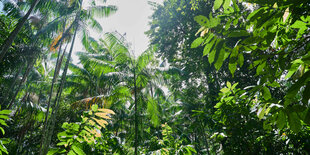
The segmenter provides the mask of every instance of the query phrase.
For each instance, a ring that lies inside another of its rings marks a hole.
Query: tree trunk
[[[7,100],[8,100],[11,98],[9,97],[13,95],[11,94],[14,89],[16,83],[18,78],[18,76],[21,72],[24,66],[22,65],[18,70],[15,75],[14,78],[14,79],[11,84],[8,90],[7,91],[6,95],[4,96],[3,101],[0,101],[1,106],[2,105],[5,105]]]
[[[42,132],[43,134],[42,138],[42,142],[43,142],[45,138],[45,134],[47,125],[48,114],[49,115],[50,104],[52,97],[54,85],[58,76],[59,70],[60,70],[63,58],[64,55],[66,50],[64,50],[62,55],[60,58],[61,53],[62,43],[61,41],[60,45],[57,58],[55,68],[53,77],[51,85],[51,87],[48,100],[47,105],[47,109],[46,111],[44,123]],[[65,25],[66,21],[63,26],[63,28],[65,28]],[[42,144],[41,142],[41,146],[42,148]],[[64,29],[62,30],[64,31]]]
[[[1,47],[0,56],[0,62],[1,62],[7,52],[15,39],[17,35],[22,28],[28,18],[35,7],[39,1],[40,0],[35,0],[32,4],[30,8],[24,17],[21,18],[16,25],[15,29],[11,32],[9,36],[5,41]]]
[[[30,71],[36,60],[36,58],[35,58],[29,62],[26,70],[21,81],[20,82],[18,87],[16,91],[15,92],[15,93],[12,98],[9,105],[8,104],[8,109],[11,109],[12,106],[15,101],[17,95],[22,85],[26,80],[30,72]]]
[[[62,77],[60,86],[59,86],[55,101],[54,102],[54,107],[52,110],[51,117],[47,124],[46,125],[48,126],[44,127],[47,129],[45,135],[42,135],[46,137],[43,140],[41,148],[40,154],[43,155],[47,154],[54,128],[56,115],[59,107],[59,103],[61,99],[62,90],[65,83],[66,77],[67,72],[71,57],[74,45],[75,38],[76,38],[77,29],[76,27],[74,34],[72,41],[72,42],[68,56],[64,70]]]
[[[138,153],[138,108],[137,99],[137,95],[136,80],[136,69],[134,69],[134,96],[135,102],[134,100],[135,104],[135,155],[139,154]]]

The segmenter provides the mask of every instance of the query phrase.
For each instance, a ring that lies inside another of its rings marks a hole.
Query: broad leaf
[[[223,2],[223,0],[215,0],[214,3],[213,9],[216,10],[220,8]]]
[[[192,48],[196,48],[202,44],[204,40],[203,37],[200,37],[196,39],[192,42],[191,47]]]
[[[290,112],[288,115],[288,119],[290,127],[290,129],[296,133],[298,133],[301,129],[301,122],[296,112]]]

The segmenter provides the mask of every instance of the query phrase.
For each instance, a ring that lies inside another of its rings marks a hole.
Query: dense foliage
[[[99,17],[106,17],[117,11],[117,7],[93,0],[85,2],[81,0],[66,0],[52,1],[42,0],[10,1],[2,0],[3,9],[0,15],[0,128],[1,132],[0,145],[0,154],[182,154],[307,154],[310,150],[310,51],[310,2],[306,0],[262,1],[258,0],[165,0],[163,4],[149,3],[155,11],[150,19],[150,30],[146,32],[151,41],[148,49],[139,56],[135,56],[125,37],[116,32],[105,32],[102,39],[96,40],[89,35],[89,30],[102,32],[103,28],[97,21]],[[78,52],[73,51],[76,41],[85,47]],[[75,54],[79,57],[74,62],[71,57]]]

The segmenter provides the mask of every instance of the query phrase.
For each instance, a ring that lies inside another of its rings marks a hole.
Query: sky
[[[116,13],[108,17],[99,19],[98,20],[102,26],[104,31],[100,34],[94,31],[90,31],[90,34],[93,38],[98,39],[106,32],[110,32],[117,31],[121,34],[125,34],[126,33],[125,37],[128,42],[132,44],[132,47],[131,47],[135,54],[135,56],[139,56],[141,53],[147,49],[149,42],[148,37],[143,33],[150,29],[148,24],[150,21],[149,17],[152,15],[153,11],[151,7],[148,3],[148,1],[156,2],[157,3],[162,4],[164,0],[109,0],[103,5],[115,5],[118,9]],[[83,47],[80,41],[82,39],[77,39],[74,47],[74,51],[83,51]],[[78,61],[76,56],[74,53],[73,61]],[[0,3],[0,8],[2,8],[2,3]]]
[[[131,47],[135,54],[135,56],[139,56],[141,53],[147,49],[149,42],[149,38],[143,33],[150,29],[148,24],[150,21],[149,17],[152,15],[153,11],[151,7],[148,3],[148,1],[156,2],[157,3],[162,4],[164,0],[107,0],[106,5],[114,5],[118,7],[118,9],[116,13],[108,17],[99,19],[98,20],[102,26],[104,31],[102,34],[98,34],[98,32],[91,31],[90,35],[96,39],[100,38],[104,32],[111,32],[116,31],[122,34],[126,33],[125,37],[128,42],[132,44],[132,47]],[[82,46],[80,43],[76,43],[75,51],[81,51]]]

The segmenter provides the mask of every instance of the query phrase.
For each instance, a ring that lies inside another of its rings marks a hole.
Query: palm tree
[[[95,1],[93,1],[92,6],[88,8],[83,8],[82,4],[83,4],[82,0],[78,0],[80,1],[73,1],[73,5],[75,6],[77,11],[73,11],[73,14],[75,14],[75,17],[73,21],[62,37],[58,41],[60,44],[70,32],[72,30],[74,30],[74,34],[69,52],[65,66],[62,76],[60,85],[59,85],[56,97],[52,106],[51,119],[47,121],[47,117],[45,123],[43,133],[41,149],[40,153],[42,154],[46,154],[48,150],[49,145],[51,138],[51,134],[53,131],[55,120],[59,105],[61,97],[62,91],[66,78],[66,76],[73,49],[76,36],[78,30],[82,27],[84,27],[84,31],[83,34],[84,38],[87,37],[86,26],[87,26],[86,22],[90,21],[92,23],[91,26],[98,29],[98,30],[102,30],[101,26],[100,25],[94,18],[94,16],[107,16],[116,11],[116,7],[112,6],[95,6]],[[48,109],[45,116],[49,116],[49,111]],[[47,104],[49,110],[50,105],[50,103]],[[52,88],[51,87],[50,99],[52,92]],[[55,45],[57,46],[58,43]],[[55,72],[56,74],[56,69]]]
[[[88,42],[88,44],[95,44],[95,46],[91,46],[87,49],[92,53],[80,53],[80,60],[85,70],[83,71],[87,81],[91,81],[89,77],[95,77],[93,80],[100,82],[94,82],[94,85],[99,84],[100,89],[104,86],[105,90],[100,92],[95,89],[93,90],[98,92],[96,94],[115,103],[122,101],[123,106],[124,105],[131,102],[131,107],[135,106],[133,112],[132,110],[134,121],[134,142],[135,154],[138,154],[139,138],[139,122],[143,120],[139,118],[140,109],[147,107],[152,121],[156,125],[160,124],[157,116],[158,112],[157,103],[156,105],[157,100],[152,98],[157,97],[155,91],[161,89],[159,85],[159,80],[155,80],[159,77],[158,70],[149,66],[156,66],[156,62],[153,53],[153,49],[149,49],[136,59],[129,51],[129,45],[125,43],[123,36],[115,32],[116,33],[106,33],[103,40],[102,38],[99,44],[94,41]],[[87,97],[88,101],[93,101],[88,95]],[[85,104],[85,99],[80,102]],[[98,97],[96,95],[93,99]],[[115,108],[114,111],[118,111]],[[126,110],[124,111],[131,112]]]
[[[0,49],[1,49],[0,58],[0,62],[1,62],[7,52],[12,44],[17,35],[22,28],[25,23],[29,17],[31,13],[34,9],[40,0],[34,0],[31,5],[30,8],[27,12],[18,22],[15,27],[15,28],[10,34],[3,44]]]

